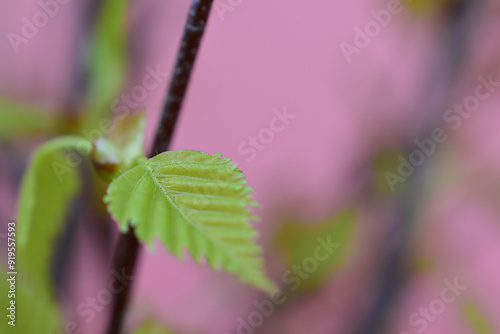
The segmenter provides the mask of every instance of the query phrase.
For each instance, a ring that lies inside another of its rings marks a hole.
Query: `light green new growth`
[[[109,137],[110,141],[114,143],[120,152],[121,158],[121,166],[127,170],[133,165],[135,159],[139,157],[143,156],[143,152],[144,136],[146,124],[146,120],[144,112],[137,112],[120,118],[115,121],[116,125],[114,130]]]
[[[144,112],[127,115],[119,118],[115,122],[113,131],[105,137],[101,137],[94,143],[93,158],[96,164],[116,164],[120,169],[127,170],[133,166],[134,160],[139,157],[143,157],[143,149],[145,125],[146,125]]]
[[[260,249],[253,241],[257,234],[249,225],[249,219],[255,219],[249,212],[248,205],[256,205],[251,198],[251,188],[247,186],[242,171],[227,158],[220,158],[221,154],[212,155],[196,151],[182,150],[163,153],[141,163],[113,181],[109,186],[105,201],[111,214],[120,224],[122,231],[127,231],[129,222],[135,229],[135,233],[140,240],[151,245],[154,237],[158,237],[165,245],[169,251],[181,258],[183,247],[187,249],[198,263],[204,255],[212,268],[222,268],[228,272],[235,274],[243,281],[269,292],[275,289],[273,284],[267,278],[263,270]]]
[[[29,276],[37,283],[51,291],[50,274],[51,257],[56,239],[62,228],[62,223],[71,205],[73,198],[80,188],[81,184],[78,168],[68,165],[67,149],[74,149],[89,154],[92,145],[84,139],[76,137],[60,137],[46,143],[37,149],[23,179],[19,201],[17,235],[19,258],[23,267],[27,269]]]
[[[105,137],[100,138],[94,142],[91,157],[95,168],[98,174],[108,183],[125,171],[133,167],[137,160],[143,159],[143,148],[145,125],[145,116],[142,112],[128,115],[116,119],[113,131]]]

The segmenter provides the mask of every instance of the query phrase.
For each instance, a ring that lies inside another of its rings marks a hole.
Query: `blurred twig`
[[[414,172],[406,181],[402,187],[395,204],[396,209],[391,226],[391,233],[387,236],[388,246],[381,260],[377,283],[378,288],[369,310],[354,332],[358,334],[374,334],[383,332],[388,315],[404,283],[406,264],[412,228],[420,202],[423,196],[427,171],[430,163],[426,163],[419,167],[416,167]],[[443,59],[438,60],[436,71],[432,72],[430,83],[427,87],[423,101],[429,101],[422,109],[427,120],[421,138],[429,138],[432,131],[442,124],[442,115],[449,101],[447,95],[442,92],[450,92],[463,61],[471,26],[471,14],[473,6],[481,5],[477,1],[463,0],[457,0],[449,8],[449,20],[444,49]],[[407,154],[419,148],[413,144],[407,150]]]
[[[169,149],[177,119],[179,115],[189,82],[209,15],[213,0],[193,0],[189,12],[175,66],[153,146],[150,157],[165,151]],[[124,271],[128,275],[132,276],[136,265],[140,249],[140,245],[132,228],[128,232],[120,235],[114,257],[112,267],[120,272]],[[107,334],[118,334],[121,330],[124,315],[127,305],[132,284],[129,284],[116,296],[110,323]]]
[[[108,222],[108,217],[98,213],[97,214],[89,213],[85,209],[86,203],[90,201],[91,187],[91,177],[85,168],[82,168],[83,186],[83,192],[80,197],[75,199],[70,214],[66,217],[66,221],[61,236],[57,239],[52,266],[52,270],[54,282],[58,294],[63,295],[67,295],[67,289],[71,289],[71,286],[67,286],[68,282],[68,269],[71,264],[70,262],[74,253],[74,246],[78,236],[79,221],[82,215],[89,217],[86,221],[90,222],[92,227],[98,228],[96,243],[99,247],[99,251],[104,255],[110,238],[110,228]],[[68,98],[64,101],[63,108],[60,112],[59,117],[64,120],[69,120],[67,125],[63,120],[61,123],[62,130],[69,134],[73,134],[78,122],[73,116],[78,114],[83,96],[88,87],[89,83],[87,77],[88,68],[86,65],[84,50],[86,45],[90,43],[91,35],[99,6],[103,0],[92,0],[87,2],[86,10],[83,14],[83,19],[78,30],[78,38],[74,38],[74,44],[71,49],[74,53],[73,57],[74,61],[73,72],[70,76],[72,80],[68,88]],[[84,229],[89,227],[85,224]]]

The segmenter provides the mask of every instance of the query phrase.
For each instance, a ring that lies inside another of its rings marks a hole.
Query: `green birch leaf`
[[[101,121],[108,117],[112,109],[113,101],[117,98],[125,79],[127,67],[127,18],[128,0],[103,0],[98,16],[93,40],[90,48],[89,71],[89,89],[84,124],[84,128],[90,130],[98,127]]]
[[[6,99],[0,98],[0,142],[13,136],[35,134],[52,131],[56,126],[56,122],[54,117],[35,107],[14,102]]]
[[[475,331],[476,334],[493,334],[494,332],[485,317],[475,303],[469,300],[467,300],[462,306],[462,311],[466,319],[471,326]]]
[[[78,161],[79,156],[75,153],[68,155],[67,149],[77,150],[83,154],[90,154],[91,144],[83,138],[73,137],[60,137],[44,144],[37,149],[23,178],[19,202],[17,228],[18,258],[32,279],[42,286],[51,289],[50,274],[50,267],[54,244],[59,233],[74,196],[79,192],[81,184],[78,168],[74,163]]]
[[[249,226],[249,219],[255,219],[249,212],[248,205],[256,205],[251,198],[251,188],[247,186],[243,173],[227,158],[220,158],[221,154],[212,155],[196,151],[183,150],[166,152],[142,162],[113,181],[109,186],[105,201],[108,205],[108,210],[119,223],[123,232],[128,231],[129,223],[133,226],[138,239],[151,245],[154,237],[158,237],[170,252],[180,257],[185,247],[198,263],[204,255],[211,268],[220,268],[239,277],[243,281],[269,292],[274,291],[274,285],[266,277],[263,268],[260,248],[252,241],[258,233]]]

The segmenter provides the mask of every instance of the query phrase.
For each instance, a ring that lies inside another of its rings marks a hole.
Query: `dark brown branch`
[[[114,255],[112,268],[119,273],[123,272],[127,275],[132,276],[134,272],[139,254],[140,248],[140,243],[136,237],[133,229],[131,228],[127,233],[121,234],[118,240]],[[133,280],[128,285],[124,286],[122,290],[115,295],[113,302],[113,309],[107,334],[119,334],[121,330],[124,316],[128,302]]]
[[[193,0],[190,8],[174,70],[160,120],[150,157],[169,149],[177,120],[179,115],[189,82],[209,15],[213,0]],[[127,234],[120,234],[113,261],[112,268],[120,273],[123,271],[128,275],[132,276],[136,266],[140,249],[140,243],[136,237],[132,227]],[[107,334],[120,334],[132,285],[132,281],[115,297],[111,319]]]
[[[169,149],[176,122],[180,112],[194,65],[200,44],[206,25],[213,0],[193,0],[189,13],[175,67],[159,124],[151,155],[152,156]]]

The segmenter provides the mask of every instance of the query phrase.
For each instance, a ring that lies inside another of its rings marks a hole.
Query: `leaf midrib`
[[[158,186],[165,197],[177,210],[186,221],[194,228],[204,237],[217,246],[219,246],[221,251],[223,251],[229,259],[239,267],[249,271],[250,272],[254,272],[257,270],[252,267],[247,267],[247,265],[241,266],[241,262],[231,256],[231,254],[221,242],[220,240],[213,238],[213,236],[206,232],[205,228],[201,225],[193,221],[181,210],[180,206],[174,202],[174,201],[163,186],[155,176],[154,174],[156,173],[153,168],[149,165],[149,161],[145,163],[146,169],[156,186]],[[224,262],[218,263],[224,268]],[[247,264],[247,261],[243,261],[243,263]],[[205,257],[208,256],[204,253]]]

